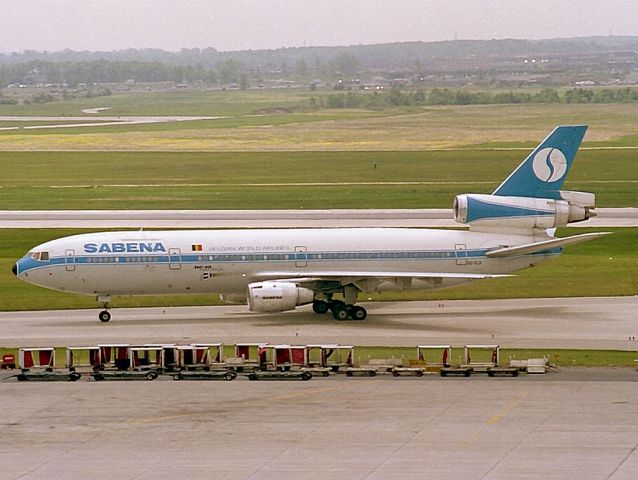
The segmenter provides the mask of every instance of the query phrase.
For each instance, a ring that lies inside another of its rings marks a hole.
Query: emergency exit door
[[[66,271],[75,271],[75,251],[72,249],[67,249],[65,252],[65,265]]]
[[[456,244],[455,246],[455,250],[456,264],[459,265],[467,265],[467,249],[466,244]]]
[[[295,249],[295,266],[299,268],[307,267],[307,247],[305,246],[296,246]]]
[[[169,270],[177,270],[181,269],[181,248],[169,248]]]

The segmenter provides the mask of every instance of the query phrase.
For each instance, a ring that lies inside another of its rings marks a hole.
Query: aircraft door
[[[169,248],[169,270],[181,270],[181,248]]]
[[[455,250],[456,264],[459,265],[467,265],[467,249],[466,244],[455,244]]]
[[[299,268],[302,268],[307,267],[307,247],[305,246],[296,246],[295,249],[295,266]]]
[[[65,251],[65,265],[66,271],[75,271],[75,251],[72,249],[68,249],[66,250]]]

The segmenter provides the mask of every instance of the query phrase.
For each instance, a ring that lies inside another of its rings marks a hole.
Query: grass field
[[[464,286],[441,290],[423,291],[412,291],[369,295],[372,300],[417,300],[518,298],[523,297],[560,297],[593,296],[638,295],[638,258],[635,247],[638,242],[638,229],[634,228],[607,229],[615,233],[594,241],[566,248],[566,253],[559,258],[536,267],[521,271],[516,277],[478,281]],[[0,310],[35,310],[69,308],[99,308],[98,304],[93,297],[85,297],[57,292],[34,286],[16,279],[10,270],[14,262],[25,254],[31,247],[51,239],[82,232],[78,230],[56,229],[26,230],[10,229],[0,231]],[[217,295],[208,295],[141,297],[113,297],[113,307],[204,305],[220,304]],[[573,233],[562,230],[563,235]]]
[[[557,124],[587,124],[591,127],[585,143],[591,146],[638,146],[638,133],[635,120],[638,116],[638,104],[589,105],[539,104],[390,108],[383,110],[346,109],[312,110],[307,107],[311,93],[299,90],[286,91],[173,93],[102,97],[84,102],[77,100],[41,105],[1,106],[0,115],[79,115],[84,107],[112,106],[102,115],[188,115],[225,116],[229,118],[210,121],[145,125],[103,126],[57,130],[0,131],[1,150],[184,151],[386,151],[473,147],[533,146]]]
[[[134,154],[123,152],[0,152],[0,163],[3,173],[0,179],[0,209],[136,209],[351,208],[450,208],[455,195],[468,192],[485,193],[493,191],[524,157],[525,151],[458,151],[431,152],[224,152],[139,152]],[[580,153],[565,185],[566,189],[596,192],[598,206],[607,208],[638,205],[638,150],[585,150]]]
[[[257,91],[252,90],[129,94],[36,105],[0,106],[0,115],[77,116],[83,108],[111,107],[93,117],[127,115],[196,115],[229,117],[212,121],[63,129],[58,131],[0,131],[0,209],[115,209],[450,208],[455,194],[491,192],[556,124],[588,123],[591,127],[564,188],[596,193],[598,207],[638,206],[638,105],[491,105],[450,107],[391,108],[384,110],[310,110],[310,96],[320,94],[299,90]],[[424,293],[387,294],[373,299],[418,298],[507,298],[525,296],[637,295],[636,229],[620,229],[612,236],[571,248],[558,260],[521,273],[520,277],[480,282],[454,289]],[[77,232],[67,230],[0,230],[0,310],[96,307],[95,300],[52,292],[19,282],[10,273],[11,264],[36,243]],[[211,304],[217,301],[215,296],[116,298],[114,306]],[[13,126],[7,119],[0,126]]]

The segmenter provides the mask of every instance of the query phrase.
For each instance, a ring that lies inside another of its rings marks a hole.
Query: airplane
[[[585,125],[557,126],[491,194],[461,194],[454,199],[454,219],[470,228],[463,230],[450,230],[407,228],[358,228],[126,231],[80,234],[49,241],[35,247],[14,265],[12,271],[21,280],[54,290],[94,296],[105,306],[98,316],[103,323],[110,320],[109,304],[113,295],[219,294],[226,300],[247,302],[251,312],[272,313],[291,310],[309,303],[317,314],[331,313],[336,320],[364,320],[367,316],[366,309],[356,303],[360,293],[449,287],[480,279],[502,277],[558,256],[566,246],[597,238],[608,232],[582,234],[560,238],[554,236],[556,228],[595,217],[595,194],[560,190],[587,129]]]

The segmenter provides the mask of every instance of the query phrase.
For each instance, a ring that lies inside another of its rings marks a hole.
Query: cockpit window
[[[50,257],[49,258],[49,254],[48,250],[43,252],[31,252],[30,255],[31,258],[37,261],[49,261]]]
[[[45,252],[41,252],[41,256],[40,260],[43,261],[49,261],[49,252],[47,251],[43,251]]]

